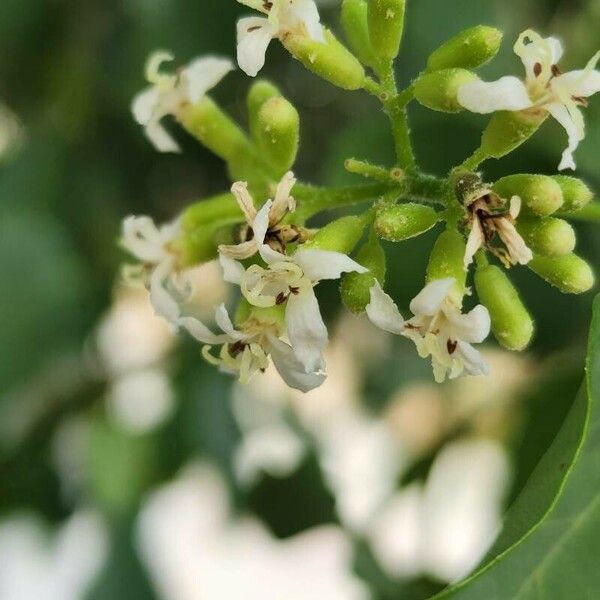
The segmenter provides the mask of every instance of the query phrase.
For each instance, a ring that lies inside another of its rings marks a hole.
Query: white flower
[[[309,36],[312,40],[324,43],[325,39],[320,21],[318,9],[314,0],[237,0],[241,3],[268,16],[266,17],[248,17],[240,19],[237,24],[237,57],[240,68],[251,77],[255,77],[264,65],[267,47],[273,38],[284,39],[286,35],[291,33]]]
[[[146,67],[146,79],[152,85],[141,92],[133,99],[132,110],[135,120],[144,127],[147,136],[159,152],[180,152],[179,146],[176,142],[161,124],[161,119],[168,115],[178,116],[182,108],[189,104],[197,104],[209,90],[216,86],[227,73],[235,68],[229,59],[207,57],[193,60],[188,66],[180,70],[175,74],[160,73],[161,63],[173,60],[173,56],[167,52],[157,51],[149,57]]]
[[[188,282],[177,269],[177,256],[174,250],[173,244],[180,232],[180,225],[179,221],[164,225],[158,228],[150,217],[144,216],[139,217],[129,216],[123,220],[121,245],[142,263],[134,267],[128,266],[124,272],[127,280],[140,280],[150,289],[150,300],[157,314],[165,318],[169,323],[174,324],[180,316],[180,305],[182,300],[189,295],[190,290]]]
[[[254,263],[247,270],[239,263],[226,254],[219,254],[226,281],[240,286],[243,294],[251,305],[259,307],[272,307],[286,303],[285,316],[287,332],[292,346],[297,357],[304,366],[307,373],[319,371],[325,367],[322,352],[327,343],[328,335],[313,288],[321,280],[337,279],[345,272],[354,272],[365,273],[366,269],[344,254],[338,252],[315,249],[299,249],[291,256],[287,256],[273,249],[265,243],[265,236],[268,226],[268,218],[273,202],[269,199],[258,213],[254,228],[255,238],[260,255],[266,264],[266,268]]]
[[[249,258],[258,252],[257,238],[263,241],[274,250],[285,252],[287,243],[305,242],[306,233],[305,229],[281,222],[288,212],[294,212],[296,205],[295,200],[290,194],[296,182],[293,173],[288,172],[278,184],[274,200],[267,207],[266,203],[259,212],[256,211],[253,200],[248,191],[247,182],[235,182],[231,189],[237,200],[240,207],[246,218],[247,226],[243,234],[244,241],[236,245],[219,245],[219,252],[237,260],[243,260]]]
[[[514,224],[521,210],[521,199],[517,196],[513,196],[510,202],[509,213],[493,213],[494,209],[502,205],[503,201],[491,192],[475,200],[468,208],[470,214],[471,228],[467,243],[464,264],[466,270],[471,263],[476,253],[481,248],[487,248],[508,267],[516,264],[527,265],[533,258],[533,254],[521,236],[516,229]],[[496,232],[506,249],[496,247],[491,244]]]
[[[533,30],[527,30],[520,35],[514,47],[515,52],[521,59],[526,69],[526,77],[524,82],[513,76],[506,76],[494,82],[475,81],[464,85],[458,90],[458,100],[461,105],[472,112],[487,113],[504,110],[513,111],[532,109],[540,109],[548,112],[564,127],[568,135],[568,146],[563,153],[558,170],[576,169],[573,153],[585,136],[585,125],[582,112],[579,107],[587,107],[587,98],[600,91],[600,71],[595,69],[600,57],[600,52],[596,53],[583,70],[572,71],[562,74],[557,65],[564,51],[559,40],[553,37],[543,38]]]
[[[266,314],[259,316],[255,313],[237,330],[233,325],[224,305],[220,305],[216,311],[215,320],[223,334],[214,334],[200,321],[192,317],[183,317],[178,320],[178,324],[185,329],[197,340],[206,345],[203,349],[203,355],[207,361],[219,367],[222,371],[237,375],[241,383],[247,383],[259,372],[264,372],[269,365],[269,355],[282,378],[288,386],[306,392],[320,386],[325,379],[325,375],[319,372],[319,367],[312,372],[307,372],[296,357],[290,345],[280,339],[281,327],[277,319]],[[218,359],[209,352],[214,345],[221,345],[221,350]]]
[[[381,288],[377,282],[370,290],[371,300],[366,310],[371,321],[384,330],[410,338],[415,342],[419,355],[423,358],[431,356],[435,380],[439,383],[443,382],[448,374],[451,379],[458,377],[465,371],[470,375],[489,374],[489,368],[480,353],[473,348],[472,343],[482,343],[489,334],[491,326],[489,312],[480,304],[467,314],[463,314],[453,297],[452,289],[456,281],[452,278],[431,281],[411,302],[410,307],[415,317],[405,322],[394,302]]]

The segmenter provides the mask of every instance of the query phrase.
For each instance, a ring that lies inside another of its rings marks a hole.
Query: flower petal
[[[272,200],[268,200],[257,213],[255,218],[252,223],[254,238],[258,246],[264,245],[265,238],[269,227],[269,215],[273,204]]]
[[[121,243],[124,248],[134,256],[143,262],[150,263],[156,263],[160,262],[169,256],[164,247],[165,240],[151,218],[146,216],[136,217],[132,215],[124,219],[122,226],[122,238]]]
[[[365,273],[369,270],[359,264],[346,255],[338,252],[314,249],[301,249],[296,252],[293,257],[293,261],[300,266],[307,278],[314,282],[323,280],[338,279],[342,273],[351,272]]]
[[[287,302],[285,319],[289,338],[295,354],[304,367],[306,373],[316,372],[322,369],[324,364],[322,352],[328,342],[328,334],[321,315],[317,299],[312,288],[307,288],[296,294],[291,294]]]
[[[217,324],[223,332],[233,339],[240,340],[245,338],[244,334],[236,330],[233,324],[226,308],[224,304],[220,304],[217,308],[215,312],[215,320]]]
[[[325,37],[323,31],[317,6],[315,0],[295,0],[289,4],[288,15],[285,24],[293,27],[300,22],[305,28],[310,38],[314,41],[325,43]]]
[[[467,343],[459,340],[457,347],[457,351],[460,355],[461,358],[464,363],[464,367],[467,373],[472,376],[485,375],[489,375],[490,371],[489,367],[487,363],[480,352]]]
[[[528,81],[532,82],[537,79],[543,82],[542,86],[552,78],[552,66],[558,64],[563,54],[563,49],[562,44],[559,39],[552,37],[544,38],[536,32],[532,30],[527,30],[521,33],[514,47],[515,52],[521,59],[526,71]]]
[[[464,259],[464,267],[466,271],[473,261],[474,257],[478,250],[484,246],[485,242],[485,236],[479,219],[475,214],[472,224],[471,230],[467,241]]]
[[[243,265],[226,254],[220,253],[219,256],[219,261],[223,271],[223,277],[226,282],[236,285],[240,285],[242,281],[245,271]]]
[[[145,128],[145,133],[147,137],[159,152],[168,153],[178,153],[181,151],[179,145],[162,125],[158,116],[152,118]]]
[[[257,245],[254,239],[235,245],[219,245],[218,249],[219,253],[239,261],[252,257],[257,251]]]
[[[132,102],[131,109],[136,122],[141,125],[147,125],[150,121],[158,104],[160,94],[158,90],[155,86],[150,86],[135,96]]]
[[[278,223],[282,220],[286,213],[295,211],[296,205],[295,200],[291,195],[291,191],[296,183],[297,180],[292,172],[289,172],[284,175],[277,187],[275,198],[273,202],[269,216],[269,225],[272,226]]]
[[[580,125],[578,125],[574,119],[573,114],[569,111],[565,105],[558,103],[553,103],[545,107],[548,111],[566,130],[568,137],[568,147],[564,150],[558,170],[563,170],[568,169],[575,170],[576,166],[573,155],[579,144],[584,138],[585,134]]]
[[[452,325],[452,334],[456,339],[471,343],[481,343],[487,338],[490,332],[491,322],[489,312],[483,305],[478,305],[466,314],[461,314],[460,312],[448,311],[446,315]]]
[[[206,325],[196,318],[190,317],[182,317],[177,320],[176,324],[184,329],[198,341],[201,343],[211,345],[219,345],[231,341],[231,338],[227,334],[218,335],[213,333]]]
[[[302,364],[295,355],[291,346],[271,335],[268,336],[271,358],[275,367],[286,384],[290,387],[304,392],[308,392],[322,385],[326,378],[325,374],[314,372],[306,373]]]
[[[173,271],[174,266],[172,258],[167,258],[154,269],[150,277],[150,301],[157,315],[164,317],[170,324],[176,324],[181,312],[179,304],[173,296],[168,290],[168,281]]]
[[[571,97],[589,97],[600,92],[600,70],[576,70],[561,75],[553,81],[553,86],[559,85],[564,88]]]
[[[422,291],[413,299],[410,305],[410,309],[413,314],[417,316],[434,316],[441,308],[443,303],[447,297],[455,282],[455,278],[447,278],[445,279],[435,280],[426,285]]]
[[[276,35],[277,31],[267,19],[258,17],[250,17],[240,19],[237,24],[237,59],[239,67],[249,76],[255,77],[264,65],[266,52],[268,46],[270,42]]]
[[[503,110],[512,111],[522,110],[533,106],[525,85],[520,79],[513,76],[505,76],[494,82],[475,81],[465,84],[459,88],[457,97],[459,104],[471,112],[485,114]]]
[[[231,192],[235,197],[240,208],[244,214],[246,220],[249,225],[253,225],[257,212],[254,206],[253,199],[248,190],[248,183],[239,181],[234,183],[231,188]]]
[[[369,318],[376,326],[383,330],[397,335],[401,334],[404,328],[404,320],[396,305],[390,296],[384,292],[379,283],[377,281],[370,289],[370,302],[366,307],[366,311]]]
[[[186,82],[188,96],[191,103],[195,104],[201,100],[209,90],[216,86],[228,73],[234,70],[234,66],[229,59],[214,57],[207,57],[194,60],[182,71],[182,79]]]

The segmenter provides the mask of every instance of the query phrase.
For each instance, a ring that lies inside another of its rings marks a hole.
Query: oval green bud
[[[487,157],[500,158],[511,152],[530,138],[538,129],[547,117],[548,113],[544,111],[527,110],[514,112],[502,111],[494,113],[482,136],[481,151]]]
[[[590,290],[594,285],[595,280],[593,272],[588,263],[578,256],[574,254],[568,254],[564,256],[556,257],[535,256],[528,266],[531,270],[564,293],[575,294],[583,293]]]
[[[464,30],[444,43],[430,55],[427,65],[429,71],[453,68],[474,69],[485,64],[495,57],[501,45],[503,33],[495,28],[481,25]]]
[[[269,81],[263,80],[257,80],[250,88],[247,97],[247,106],[250,130],[255,140],[257,139],[258,123],[258,118],[259,112],[265,102],[272,98],[281,96],[279,89]]]
[[[458,231],[449,229],[441,234],[438,238],[431,253],[427,269],[427,282],[440,279],[453,278],[456,280],[455,292],[455,300],[460,306],[465,290],[467,273],[464,268],[464,259],[466,248],[464,237]]]
[[[534,332],[534,323],[528,311],[524,305],[516,289],[506,274],[500,267],[493,265],[488,265],[477,269],[474,277],[477,293],[482,304],[488,309],[491,319],[492,330],[499,343],[507,349],[519,351],[525,349],[531,340]]]
[[[399,52],[404,26],[405,0],[369,0],[368,9],[368,24],[371,43],[377,57],[389,61],[395,59]]]
[[[244,157],[253,155],[252,144],[244,132],[228,115],[223,112],[219,106],[208,97],[204,97],[199,103],[187,107],[182,111],[181,122],[185,129],[216,155],[228,162],[239,160]]]
[[[299,137],[300,121],[298,112],[294,106],[283,97],[272,97],[263,104],[258,114],[257,140],[258,146],[264,158],[273,169],[274,174],[278,179],[291,168],[295,162],[299,145]]]
[[[345,35],[351,48],[364,65],[372,66],[376,64],[376,60],[370,40],[368,26],[368,8],[366,0],[344,0],[342,5],[341,20]]]
[[[345,254],[350,254],[362,237],[365,225],[365,221],[362,217],[356,216],[347,216],[336,220],[328,224],[322,228],[305,243],[301,248],[311,248],[339,252]]]
[[[433,208],[419,204],[413,203],[408,203],[397,205],[383,205],[378,208],[374,224],[375,230],[378,236],[386,240],[394,242],[398,242],[418,236],[432,228],[439,220],[439,215]]]
[[[503,178],[497,181],[493,186],[494,191],[503,198],[508,199],[515,195],[520,197],[522,201],[523,212],[543,216],[549,216],[558,210],[563,204],[563,196],[561,188],[557,182],[551,177],[543,175],[527,174],[515,174]]]
[[[529,248],[536,254],[546,256],[561,256],[572,253],[576,245],[576,236],[575,231],[569,223],[561,219],[550,217],[541,219],[535,218],[519,218],[517,224],[517,228]]]
[[[553,178],[561,188],[564,202],[563,201],[562,211],[569,212],[574,212],[580,210],[592,201],[594,197],[594,193],[584,182],[577,178],[564,175],[555,175]]]
[[[425,73],[418,78],[414,84],[414,91],[415,97],[419,103],[433,110],[448,113],[457,113],[464,110],[457,100],[458,89],[464,84],[469,83],[478,79],[476,75],[470,71],[463,69],[447,69],[429,73]]]
[[[366,273],[347,273],[343,276],[340,287],[341,298],[347,309],[354,314],[359,314],[363,312],[370,301],[370,290],[377,280],[382,287],[385,283],[386,259],[384,250],[375,235],[370,235],[368,240],[359,250],[355,260],[370,271]]]
[[[326,42],[322,43],[312,40],[309,36],[291,33],[283,39],[283,43],[290,53],[301,62],[308,69],[333,84],[343,89],[352,90],[360,89],[363,85],[365,77],[364,68],[355,56],[342,44],[336,38],[329,30],[324,29]]]

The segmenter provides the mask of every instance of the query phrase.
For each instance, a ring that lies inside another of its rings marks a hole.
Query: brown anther
[[[448,354],[452,355],[456,350],[458,345],[457,341],[453,341],[449,339],[448,341],[447,339],[447,348]]]
[[[252,26],[247,29],[247,32],[250,33],[254,32],[261,29],[263,27],[259,25],[255,25],[257,26]]]
[[[415,326],[410,323],[406,323],[405,326],[406,329],[413,330],[418,330],[419,328]]]
[[[294,287],[290,286],[289,288],[290,292],[294,295],[298,295],[299,294],[300,288],[298,287]]]
[[[268,0],[265,0],[263,3],[263,7],[266,11],[270,11],[271,10],[273,6],[273,2]]]
[[[553,66],[552,64],[551,71],[553,76],[556,77],[560,76],[562,73],[559,66],[555,64]]]
[[[537,78],[541,73],[542,71],[542,67],[541,63],[537,62],[539,63],[535,63],[533,69],[534,74]]]
[[[579,96],[572,96],[572,100],[576,102],[579,106],[586,108],[588,107],[588,102],[587,98]]]
[[[276,300],[276,305],[281,305],[286,302],[287,298],[287,296],[285,293],[281,292],[277,295]]]
[[[232,358],[236,358],[239,354],[243,352],[246,346],[246,344],[242,341],[237,341],[229,346],[229,354],[230,354]]]

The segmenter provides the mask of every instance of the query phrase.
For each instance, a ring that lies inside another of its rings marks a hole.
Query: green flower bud
[[[368,23],[371,43],[376,55],[380,58],[389,61],[395,59],[399,52],[404,26],[405,0],[369,0],[368,11]]]
[[[543,175],[517,174],[505,177],[497,181],[493,187],[494,191],[503,198],[508,199],[515,195],[521,198],[523,205],[523,212],[543,216],[551,215],[563,205],[563,195],[560,185],[551,177]]]
[[[463,85],[478,79],[476,75],[470,71],[463,69],[447,69],[429,73],[425,73],[418,78],[414,85],[414,94],[419,103],[433,110],[442,112],[453,113],[461,112],[463,108],[459,103],[457,99],[458,89]]]
[[[475,277],[475,286],[481,303],[488,309],[491,318],[492,330],[499,343],[510,350],[522,351],[528,345],[532,338],[534,331],[534,324],[515,287],[502,269],[494,265],[487,265],[476,270]]]
[[[274,97],[280,97],[281,93],[277,87],[271,83],[265,80],[259,80],[252,85],[247,96],[247,106],[250,130],[255,140],[257,139],[258,125],[258,118],[259,112],[265,102]]]
[[[309,36],[291,33],[284,38],[283,43],[290,53],[301,62],[305,67],[329,82],[343,89],[352,90],[360,89],[363,85],[365,77],[364,68],[354,55],[343,46],[329,30],[324,30],[326,43],[322,43],[312,40]]]
[[[574,212],[581,209],[591,202],[594,197],[594,193],[584,182],[577,178],[564,175],[557,175],[552,177],[561,188],[564,202],[563,201],[562,211],[567,212]]]
[[[465,292],[466,280],[467,273],[464,268],[464,259],[466,248],[464,237],[458,231],[454,230],[448,229],[439,236],[432,251],[427,269],[427,282],[440,279],[453,278],[456,280],[455,292],[455,301],[460,305]]]
[[[370,41],[368,25],[368,8],[366,0],[344,0],[342,5],[341,20],[343,29],[350,46],[362,63],[369,66],[375,65],[377,61],[374,55],[372,46]]]
[[[439,220],[439,215],[433,208],[419,204],[413,203],[408,203],[397,205],[383,205],[378,208],[374,224],[375,230],[378,236],[386,240],[394,242],[398,242],[418,236],[432,228]]]
[[[262,155],[274,171],[274,176],[279,177],[286,173],[293,165],[296,159],[299,145],[299,135],[300,121],[298,112],[292,104],[282,97],[272,97],[263,104],[258,115],[257,142]]]
[[[547,117],[547,112],[530,110],[513,112],[503,111],[494,113],[482,136],[481,152],[487,157],[500,158],[511,152],[522,144],[534,134]]]
[[[351,313],[358,314],[364,312],[367,305],[370,301],[370,290],[376,280],[383,286],[385,282],[386,258],[384,250],[375,235],[371,234],[368,241],[358,250],[356,261],[370,271],[366,273],[348,273],[343,276],[340,287],[341,297],[344,304]]]
[[[427,65],[429,71],[453,68],[474,69],[483,65],[495,57],[500,47],[503,35],[500,30],[490,27],[481,25],[464,30],[444,43],[430,55]]]
[[[220,244],[229,244],[233,243],[230,220],[222,220],[198,225],[193,223],[193,214],[186,211],[182,217],[182,235],[174,244],[174,250],[178,257],[179,264],[182,268],[196,266],[211,261],[217,257],[217,249]]]
[[[576,235],[572,226],[564,220],[552,217],[542,218],[519,218],[517,224],[517,228],[529,248],[536,254],[546,256],[561,256],[572,253],[576,245]]]
[[[574,254],[568,254],[564,256],[554,257],[536,256],[528,265],[531,270],[564,293],[577,294],[584,293],[592,288],[595,280],[593,272],[590,266],[581,258]]]
[[[262,323],[267,323],[272,324],[283,330],[285,327],[285,306],[281,305],[277,305],[272,307],[254,307],[243,297],[239,303],[236,309],[234,321],[236,326],[240,327],[250,319],[253,319]]]
[[[239,126],[227,115],[221,110],[219,106],[208,97],[204,97],[199,103],[186,107],[181,117],[181,122],[184,128],[210,150],[225,161],[230,162],[242,159],[253,154],[251,142]]]
[[[362,217],[356,216],[345,216],[324,226],[301,247],[306,248],[312,248],[339,252],[345,254],[350,254],[362,237],[365,225],[365,221]]]

